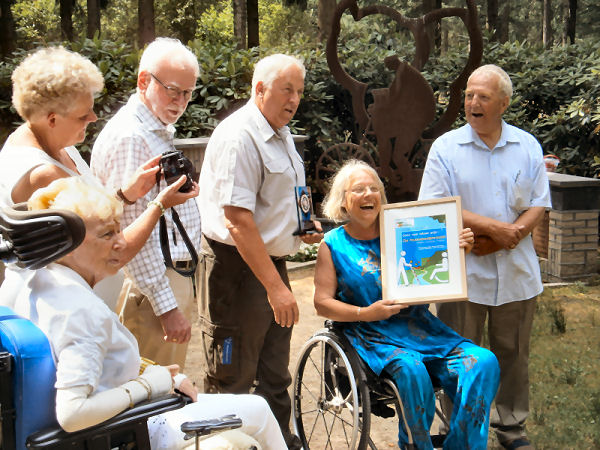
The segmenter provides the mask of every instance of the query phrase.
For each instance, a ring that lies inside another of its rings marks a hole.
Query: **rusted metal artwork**
[[[461,109],[462,91],[469,75],[480,63],[483,50],[482,38],[478,23],[475,0],[466,0],[466,8],[439,8],[419,18],[407,18],[393,8],[379,4],[359,7],[356,0],[342,0],[337,6],[326,50],[328,64],[334,78],[351,93],[354,118],[361,134],[360,144],[337,144],[327,149],[317,161],[316,170],[317,183],[321,185],[347,158],[354,157],[364,160],[376,168],[387,184],[389,198],[393,201],[413,200],[417,196],[423,168],[414,166],[417,160],[423,161],[434,139],[450,129]],[[410,31],[415,41],[415,54],[411,63],[404,62],[397,56],[389,56],[384,61],[385,67],[396,74],[389,87],[370,90],[374,102],[366,107],[365,102],[368,85],[351,77],[343,68],[338,58],[337,43],[340,33],[340,19],[347,9],[356,21],[376,13],[392,18],[397,25]],[[434,123],[436,104],[432,88],[423,76],[421,72],[430,55],[430,42],[426,31],[428,25],[447,17],[459,17],[467,29],[470,40],[469,53],[467,63],[456,79],[451,83],[448,105],[444,113]],[[376,139],[375,152],[369,139],[369,135]]]

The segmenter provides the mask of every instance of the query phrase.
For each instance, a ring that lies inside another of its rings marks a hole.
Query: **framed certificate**
[[[418,304],[468,300],[464,249],[459,248],[459,231],[463,229],[462,222],[460,196],[447,198],[383,205],[380,217],[382,288],[383,299],[392,299],[404,304]]]

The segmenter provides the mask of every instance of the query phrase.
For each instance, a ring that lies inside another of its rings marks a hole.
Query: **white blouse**
[[[16,313],[31,320],[50,338],[54,359],[58,360],[56,388],[66,388],[88,385],[99,392],[118,386],[136,377],[139,372],[140,360],[137,342],[132,334],[119,322],[118,318],[100,298],[96,295],[79,274],[65,266],[55,263],[35,271],[17,271],[20,278],[20,289],[11,286],[11,292],[6,292],[5,286],[0,287],[0,304],[12,307]]]

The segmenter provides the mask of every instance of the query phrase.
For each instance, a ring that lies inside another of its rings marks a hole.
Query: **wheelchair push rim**
[[[368,440],[370,424],[370,401],[366,383],[357,383],[357,370],[346,354],[335,336],[326,332],[314,336],[306,342],[303,348],[294,373],[293,422],[295,433],[299,436],[305,449],[332,449],[339,448],[348,449],[365,448]]]

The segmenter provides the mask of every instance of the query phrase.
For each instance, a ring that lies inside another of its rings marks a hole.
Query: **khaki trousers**
[[[182,344],[166,342],[163,338],[164,334],[159,318],[155,315],[148,298],[137,289],[134,282],[126,276],[121,293],[122,307],[120,317],[122,322],[137,339],[141,356],[149,359],[161,365],[177,364],[184,369],[188,343]],[[178,304],[178,308],[191,323],[195,299],[193,292],[192,278],[182,276],[171,269],[167,269],[166,274]]]
[[[525,423],[529,413],[529,382],[528,369],[530,336],[536,305],[536,297],[528,300],[517,301],[498,306],[488,306],[467,301],[463,302],[445,303],[438,304],[438,317],[461,335],[472,340],[476,345],[481,345],[486,317],[488,321],[488,336],[491,350],[497,357],[500,367],[500,386],[491,413],[490,424],[495,431],[501,443],[526,436]]]

